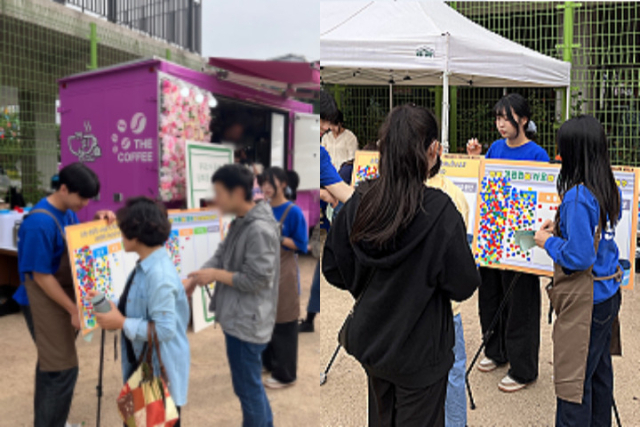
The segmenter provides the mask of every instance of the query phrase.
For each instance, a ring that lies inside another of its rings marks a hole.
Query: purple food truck
[[[319,75],[312,64],[211,58],[211,67],[204,71],[195,71],[159,58],[148,58],[66,77],[59,81],[61,129],[61,166],[78,161],[86,163],[99,175],[102,187],[100,197],[79,213],[85,221],[100,209],[118,209],[128,197],[143,195],[163,200],[169,208],[186,208],[185,183],[185,145],[187,141],[215,144],[233,149],[235,161],[258,167],[278,166],[295,170],[300,176],[297,203],[303,211],[310,227],[319,221],[319,117],[312,113],[312,105],[294,99],[319,89]]]

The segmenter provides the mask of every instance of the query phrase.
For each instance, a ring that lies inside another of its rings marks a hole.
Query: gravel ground
[[[217,327],[204,330],[197,334],[189,332],[191,348],[191,370],[188,403],[184,408],[182,425],[198,427],[209,426],[241,426],[240,403],[233,393],[222,331]],[[2,363],[0,373],[0,427],[20,427],[33,425],[33,373],[36,361],[36,352],[21,314],[0,317],[0,359]],[[267,391],[274,414],[275,424],[282,427],[319,426],[319,388],[318,383],[319,333],[300,334],[298,380],[295,386],[283,390]],[[77,344],[80,362],[80,372],[70,416],[72,423],[84,422],[86,427],[95,425],[97,404],[96,389],[98,375],[100,342],[97,335],[90,344],[79,339]],[[108,333],[105,350],[104,393],[102,404],[102,427],[121,427],[115,404],[115,399],[122,385],[120,360],[114,362],[113,337]],[[301,300],[302,310],[305,314],[312,276],[316,260],[310,257],[300,257],[302,293]]]
[[[513,394],[506,394],[499,391],[497,385],[508,369],[501,368],[491,373],[481,373],[475,369],[470,378],[477,409],[468,411],[468,423],[470,427],[514,426],[554,426],[555,399],[552,381],[552,361],[551,326],[547,324],[548,299],[543,295],[543,313],[542,320],[539,380],[524,390]],[[624,357],[614,359],[615,385],[615,395],[623,426],[628,427],[640,426],[640,341],[637,332],[640,326],[640,290],[623,291],[623,302],[621,312],[623,351]],[[366,379],[363,368],[342,350],[329,374],[328,382],[321,388],[322,416],[322,425],[335,427],[344,426],[366,426]],[[337,346],[336,335],[353,302],[350,295],[330,286],[323,279],[321,293],[323,310],[321,336],[321,361],[323,368]],[[462,304],[462,312],[468,361],[473,357],[481,342],[480,328],[477,311],[477,292],[471,299]]]

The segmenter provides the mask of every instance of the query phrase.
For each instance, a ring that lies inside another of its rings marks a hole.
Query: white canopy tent
[[[505,87],[565,87],[568,108],[571,64],[546,56],[500,36],[471,21],[439,0],[421,2],[345,1],[321,2],[320,50],[322,83],[353,85],[390,85],[390,99],[393,85],[417,86],[443,86],[442,117],[442,144],[448,150],[449,106],[449,86]]]

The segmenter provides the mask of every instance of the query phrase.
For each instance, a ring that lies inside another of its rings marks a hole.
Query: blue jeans
[[[607,300],[593,306],[592,321],[588,356],[585,377],[583,399],[581,405],[557,398],[556,427],[590,426],[597,427],[606,427],[611,426],[611,417],[613,400],[613,373],[610,349],[612,330],[612,324],[619,311],[621,300],[621,295],[620,291]]]
[[[307,309],[307,312],[312,313],[320,313],[320,261],[318,261],[314,272]]]
[[[255,344],[243,341],[225,333],[228,362],[230,367],[234,391],[241,403],[243,418],[242,427],[273,427],[273,418],[269,402],[261,379],[262,365],[262,352],[266,349],[267,344]]]
[[[461,315],[457,314],[453,319],[455,332],[454,358],[454,364],[448,374],[447,394],[445,404],[445,427],[465,427],[467,423],[467,406],[465,388],[466,355],[463,328]]]

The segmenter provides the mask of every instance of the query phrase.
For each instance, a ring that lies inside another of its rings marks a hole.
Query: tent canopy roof
[[[320,34],[322,78],[324,83],[355,84],[442,85],[442,72],[449,71],[450,85],[489,87],[567,87],[570,82],[570,63],[551,58],[498,35],[466,18],[439,0],[422,2],[342,1],[321,2],[321,23]]]

